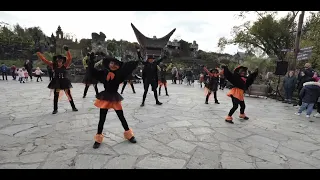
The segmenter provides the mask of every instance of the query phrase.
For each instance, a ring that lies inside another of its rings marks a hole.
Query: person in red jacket
[[[16,80],[16,67],[14,63],[11,67],[11,73],[13,80]]]

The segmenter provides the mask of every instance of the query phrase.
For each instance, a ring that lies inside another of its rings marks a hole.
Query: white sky
[[[83,11],[2,11],[0,14],[0,22],[2,21],[13,25],[17,23],[25,27],[39,26],[44,32],[48,36],[55,32],[59,24],[65,33],[70,33],[75,35],[78,40],[82,38],[91,38],[91,32],[102,32],[106,34],[107,39],[126,40],[132,42],[136,42],[136,38],[130,25],[131,22],[145,35],[149,37],[155,36],[162,37],[175,28],[177,29],[171,38],[172,41],[175,38],[182,39],[190,42],[196,40],[201,50],[217,52],[218,50],[217,44],[220,37],[231,37],[232,26],[239,25],[248,20],[254,20],[258,17],[253,13],[249,14],[245,21],[237,17],[240,11],[161,11],[157,12],[145,11]],[[225,53],[234,54],[239,50],[237,46],[233,45],[228,45],[224,51]],[[277,16],[282,17],[288,12],[284,11],[280,11]],[[309,13],[304,16],[307,17]]]

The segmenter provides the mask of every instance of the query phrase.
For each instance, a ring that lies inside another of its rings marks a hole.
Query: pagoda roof
[[[144,35],[131,23],[131,25],[138,41],[142,48],[146,48],[146,49],[150,48],[159,49],[163,49],[165,47],[169,40],[171,36],[172,36],[176,29],[174,29],[166,35],[164,37],[160,38],[151,38],[147,37]]]

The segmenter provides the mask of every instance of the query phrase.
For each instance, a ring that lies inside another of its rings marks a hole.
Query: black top
[[[67,74],[66,67],[64,66],[59,67],[61,68],[57,67],[54,66],[54,70],[55,74],[54,72],[54,78],[67,78]]]
[[[244,90],[246,90],[252,85],[258,74],[258,72],[254,72],[252,73],[247,77],[241,77],[240,74],[236,73],[231,73],[227,67],[223,67],[224,71],[224,75],[227,80],[235,87]],[[247,79],[245,81],[241,78],[243,78]]]
[[[149,61],[143,61],[142,63],[144,66],[142,74],[142,78],[144,79],[153,80],[158,80],[158,69],[157,67],[163,59],[164,58],[161,58],[156,60],[152,63],[147,62]]]
[[[118,70],[114,71],[110,70],[112,69],[107,68],[103,70],[98,70],[94,68],[94,62],[91,61],[93,60],[90,60],[88,66],[93,77],[99,81],[104,84],[105,92],[114,93],[116,93],[118,90],[119,86],[133,71],[138,65],[139,61],[132,61],[124,63],[123,64]],[[106,80],[109,73],[113,73],[115,75],[113,79]],[[104,64],[109,64],[107,63],[111,61],[110,60],[105,58],[104,60],[103,58]]]

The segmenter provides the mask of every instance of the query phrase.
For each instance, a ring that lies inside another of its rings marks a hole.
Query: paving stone
[[[104,169],[132,169],[137,159],[137,157],[136,156],[126,155],[121,155],[119,156],[114,158],[108,161],[108,162],[104,167]]]
[[[66,149],[64,150],[51,153],[42,168],[45,169],[70,169],[74,167],[75,165],[75,157],[77,153],[77,149]]]
[[[222,154],[221,163],[222,168],[225,169],[255,169],[255,168],[253,164],[254,163],[249,163],[241,159],[235,157],[227,156],[224,154]]]
[[[195,152],[188,163],[186,167],[188,169],[217,169],[219,166],[219,154],[215,152],[210,151],[202,148],[197,148]]]
[[[149,150],[154,151],[156,153],[166,156],[168,156],[174,153],[175,151],[175,150],[161,143],[160,143],[153,139],[145,139],[144,141],[140,141],[139,145],[140,145],[145,148]]]
[[[308,164],[314,167],[320,168],[320,160],[313,157],[293,150],[285,147],[281,145],[277,148],[277,152],[282,154],[285,155],[285,156],[298,161],[303,163]],[[293,166],[293,164],[290,165]]]
[[[147,149],[141,147],[140,145],[136,144],[129,144],[129,142],[123,142],[125,143],[121,143],[114,146],[113,148],[117,153],[122,154],[126,154],[135,156],[139,156],[144,155],[150,153]]]
[[[40,163],[35,163],[37,164],[8,164],[0,165],[0,169],[37,169],[40,165]]]
[[[38,153],[29,154],[25,155],[19,156],[19,161],[23,163],[33,163],[42,162],[47,158],[49,153],[43,152],[42,153],[40,152]]]
[[[215,132],[211,129],[207,127],[201,127],[197,128],[191,128],[190,130],[193,134],[197,135],[208,134],[213,133]]]
[[[167,122],[168,126],[171,127],[182,127],[191,126],[192,124],[190,122],[186,121],[173,121],[171,122]]]
[[[280,143],[284,146],[296,151],[301,152],[307,152],[309,151],[320,150],[320,146],[316,145],[312,143],[307,142],[299,140],[290,140],[288,141]]]
[[[123,129],[115,112],[110,109],[104,128],[104,141],[99,149],[92,148],[99,118],[99,109],[94,106],[94,91],[89,91],[86,99],[82,99],[83,83],[73,83],[73,96],[79,112],[71,112],[71,107],[65,96],[59,102],[59,112],[55,115],[51,115],[53,96],[49,97],[49,91],[45,88],[48,83],[48,78],[44,77],[44,82],[29,82],[24,84],[24,88],[20,88],[20,84],[13,81],[7,82],[0,81],[1,92],[6,92],[6,96],[0,99],[0,168],[12,168],[16,169],[25,168],[56,168],[63,169],[86,168],[168,168],[165,163],[173,161],[169,168],[272,168],[320,168],[319,150],[320,142],[320,121],[309,123],[294,115],[296,108],[268,99],[246,97],[247,106],[246,110],[250,117],[250,121],[241,121],[236,118],[234,124],[225,123],[224,119],[231,106],[230,98],[225,95],[226,91],[218,91],[221,104],[217,105],[212,104],[208,105],[203,104],[203,90],[197,86],[193,87],[187,87],[183,85],[169,85],[170,97],[159,96],[160,100],[165,104],[157,106],[152,99],[152,91],[148,96],[145,107],[140,107],[143,84],[134,84],[137,94],[125,93],[123,104],[125,116],[137,139],[138,144],[132,144],[123,138]],[[103,85],[99,83],[99,89],[103,89]],[[23,108],[21,102],[25,103]]]
[[[284,167],[278,164],[273,163],[269,162],[256,162],[256,165],[258,169],[285,169]]]
[[[144,158],[144,159],[137,163],[136,167],[147,169],[180,169],[185,165],[186,161],[181,159],[175,159],[167,157],[152,155]]]
[[[248,155],[254,156],[255,157],[259,157],[257,158],[261,159],[277,164],[282,165],[280,164],[285,164],[286,162],[285,163],[286,158],[284,158],[280,155],[273,152],[266,151],[261,149],[253,148],[248,151]]]
[[[172,147],[172,148],[180,151],[186,153],[188,153],[193,150],[196,146],[196,145],[190,143],[179,139],[175,140],[169,143],[168,146]]]
[[[225,142],[221,142],[220,144],[220,148],[225,151],[230,151],[244,153],[246,152],[241,148],[233,144]]]
[[[106,155],[96,155],[86,154],[82,154],[78,156],[75,162],[75,168],[78,169],[101,169],[106,162],[110,159],[112,158],[112,156]]]
[[[18,133],[31,128],[35,126],[32,124],[19,124],[21,125],[17,125],[9,126],[0,130],[0,134],[4,134],[6,135],[13,136]]]

